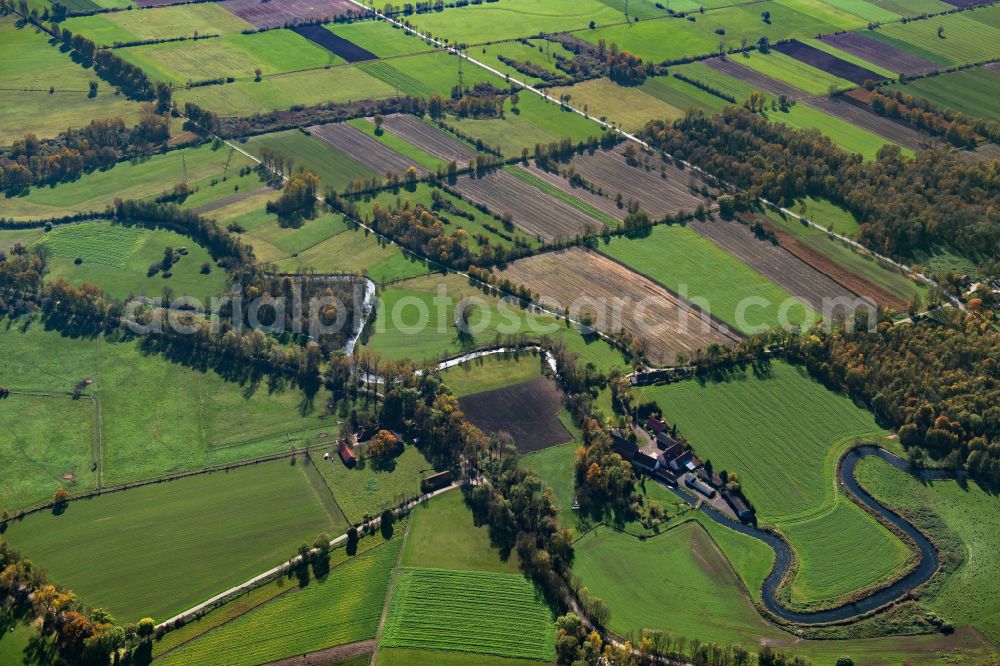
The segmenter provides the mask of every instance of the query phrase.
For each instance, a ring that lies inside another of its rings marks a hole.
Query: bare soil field
[[[823,41],[845,52],[887,69],[898,73],[915,74],[923,74],[937,70],[938,65],[890,45],[864,36],[856,32],[845,32],[822,37]]]
[[[779,245],[755,237],[749,227],[736,221],[719,221],[693,222],[689,225],[693,230],[709,239],[760,273],[769,278],[795,296],[805,301],[817,312],[823,313],[824,299],[845,299],[852,302],[858,295],[798,258]]]
[[[732,347],[740,340],[740,335],[669,290],[607,257],[583,248],[574,248],[564,251],[541,254],[514,262],[498,274],[516,284],[527,286],[541,297],[543,305],[568,308],[574,320],[590,313],[595,328],[605,333],[614,333],[623,329],[642,343],[650,360],[658,365],[675,362],[678,353],[689,353],[715,342]]]
[[[302,25],[294,27],[292,31],[307,39],[349,62],[359,62],[378,59],[376,55],[346,39],[335,34],[321,25]]]
[[[619,220],[623,220],[628,212],[626,206],[619,207],[611,197],[594,194],[590,190],[580,187],[574,187],[565,176],[541,169],[529,163],[528,166],[521,165],[514,167],[529,172],[536,177],[588,205]]]
[[[511,213],[513,224],[527,232],[549,242],[558,238],[571,238],[586,231],[588,227],[599,230],[603,227],[600,221],[557,198],[550,196],[506,171],[500,170],[481,178],[460,177],[455,187],[464,196],[475,202],[486,206],[496,215]]]
[[[834,76],[845,79],[859,85],[863,84],[866,80],[877,81],[885,80],[884,76],[855,64],[844,60],[799,41],[795,40],[773,46],[774,50],[789,56],[806,64],[817,68]]]
[[[562,393],[556,382],[547,376],[532,381],[460,398],[459,402],[467,420],[489,434],[495,434],[502,431],[512,436],[519,452],[523,454],[528,453],[571,441],[573,436],[555,415],[564,408]]]
[[[439,130],[410,114],[390,114],[384,118],[383,127],[387,130],[426,152],[443,160],[454,161],[462,167],[478,155],[476,150],[441,130]]]
[[[331,124],[308,127],[310,133],[339,151],[370,168],[377,173],[384,175],[391,172],[402,175],[412,166],[421,174],[427,173],[426,169],[359,130],[345,123],[331,123]]]
[[[348,0],[283,0],[263,3],[259,0],[222,0],[218,4],[244,20],[258,28],[273,28],[291,24],[301,23],[311,20],[331,18],[342,15],[359,13],[363,10]]]
[[[648,161],[649,169],[642,165],[629,166],[623,153],[623,147],[610,151],[597,151],[593,155],[585,154],[574,159],[572,163],[580,175],[598,187],[612,199],[620,192],[625,202],[638,201],[641,209],[650,215],[657,218],[684,210],[693,211],[699,203],[707,203],[703,197],[689,191],[693,177],[700,187],[702,181],[692,172],[680,170],[671,163],[663,162],[657,155],[639,155],[640,162]]]
[[[789,100],[799,100],[808,94],[792,85],[764,74],[742,64],[732,57],[722,58],[714,57],[701,61],[706,65],[717,71],[734,77],[766,93],[777,96],[785,95]]]
[[[899,311],[904,311],[908,305],[905,301],[836,263],[824,255],[813,249],[779,227],[762,218],[756,218],[778,238],[780,245],[791,254],[844,287],[848,291],[858,294],[882,306],[887,306]]]
[[[830,115],[867,130],[899,145],[914,151],[938,144],[938,140],[894,119],[878,115],[860,103],[841,97],[815,96],[805,101],[805,103]]]
[[[203,215],[246,199],[250,197],[269,192],[275,193],[276,197],[278,193],[272,187],[265,185],[254,189],[250,189],[219,199],[207,204],[191,209],[192,212],[199,215]]]

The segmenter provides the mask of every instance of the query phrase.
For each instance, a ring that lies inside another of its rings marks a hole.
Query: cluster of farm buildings
[[[656,480],[674,488],[682,484],[702,497],[714,507],[742,521],[752,520],[753,511],[739,493],[727,489],[721,476],[707,469],[688,444],[677,437],[676,425],[672,429],[667,422],[658,416],[650,416],[643,424],[634,426],[634,439],[617,430],[612,431],[612,445],[615,452],[631,464],[637,471],[647,474]]]

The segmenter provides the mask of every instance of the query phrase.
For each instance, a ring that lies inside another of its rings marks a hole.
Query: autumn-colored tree
[[[377,460],[384,460],[397,456],[401,451],[401,444],[398,438],[390,431],[381,428],[368,444],[366,450],[368,457]]]

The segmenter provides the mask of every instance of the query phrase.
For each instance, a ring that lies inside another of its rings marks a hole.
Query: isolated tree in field
[[[761,91],[754,90],[749,95],[745,103],[746,108],[753,112],[759,112],[763,110],[766,100],[765,96]]]
[[[384,117],[380,114],[376,113],[373,119],[375,126],[376,130],[376,134],[382,135],[383,129]]]
[[[943,39],[944,37],[944,28],[940,25],[937,29],[937,37]]]
[[[254,71],[255,77],[255,82],[260,82],[262,78],[262,70],[260,67],[256,67]]]
[[[69,491],[63,487],[59,487],[54,493],[52,499],[54,505],[63,505],[67,503],[70,495]]]
[[[765,54],[769,53],[770,45],[769,38],[766,36],[761,36],[757,43],[758,49],[761,53]]]
[[[88,97],[92,98],[96,97],[98,90],[98,85],[99,85],[97,81],[89,81],[89,90]]]
[[[771,16],[769,11],[766,10],[761,13],[762,21],[769,24],[771,19]]]

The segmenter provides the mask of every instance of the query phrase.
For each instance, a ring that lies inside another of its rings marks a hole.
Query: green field
[[[892,142],[887,139],[802,103],[796,103],[788,112],[776,111],[768,111],[765,115],[770,121],[783,123],[800,130],[814,129],[829,137],[832,142],[849,153],[862,155],[866,159],[873,159],[881,147]],[[912,155],[914,151],[902,147],[903,155]]]
[[[897,20],[899,16],[882,8],[872,5],[864,0],[776,0],[775,4],[786,7],[815,18],[820,19],[841,30],[847,30],[864,26],[868,21],[888,21]]]
[[[460,397],[511,386],[534,380],[541,376],[541,366],[542,358],[533,354],[525,353],[516,358],[508,358],[503,354],[478,358],[440,372],[438,375],[456,397]]]
[[[9,664],[20,664],[25,662],[31,641],[34,633],[30,626],[23,623],[17,622],[7,630],[6,626],[0,634],[0,663]]]
[[[595,21],[598,25],[624,21],[624,14],[596,0],[504,0],[506,2],[472,5],[451,11],[410,16],[410,21],[420,32],[432,34],[435,38],[470,44],[532,36],[542,32],[548,33],[586,28],[590,21]]]
[[[118,53],[128,61],[140,67],[152,78],[180,85],[188,82],[229,77],[251,81],[255,76],[255,69],[260,67],[263,76],[346,63],[343,59],[290,30],[271,30],[248,35],[240,34],[227,35],[218,39],[209,39],[192,42],[176,42],[120,49]]]
[[[365,20],[349,23],[328,25],[327,29],[339,36],[367,50],[381,58],[405,55],[434,50],[434,46],[425,42],[416,36],[381,20]]]
[[[342,103],[366,99],[384,99],[396,95],[395,88],[368,74],[358,65],[342,65],[329,68],[269,76],[258,82],[241,80],[230,84],[206,86],[175,90],[174,97],[181,107],[188,101],[217,112],[220,116],[244,116],[287,109],[294,105],[314,105],[329,102]]]
[[[303,541],[311,542],[320,531],[335,533],[346,526],[330,515],[300,465],[290,465],[287,459],[232,470],[196,476],[71,503],[62,516],[43,511],[9,526],[4,537],[23,554],[45,569],[52,579],[73,590],[91,606],[107,608],[123,622],[150,616],[161,620],[288,558]]]
[[[778,285],[747,266],[721,248],[688,227],[658,225],[649,237],[633,240],[618,237],[600,248],[602,252],[687,298],[744,333],[751,333],[783,325],[795,325],[818,319],[819,315]],[[749,298],[764,298],[769,305],[740,312],[740,306]],[[779,322],[779,311],[785,302],[794,303],[787,311],[788,322]]]
[[[898,77],[899,73],[875,64],[847,52],[843,51],[820,39],[801,39],[802,42],[819,50],[830,54],[842,60],[859,66],[889,79],[894,79]]]
[[[29,228],[9,230],[0,230],[0,251],[7,252],[16,245],[20,245],[27,246],[42,236],[45,231],[41,228]]]
[[[558,105],[531,94],[520,94],[519,114],[511,113],[509,101],[505,106],[505,118],[480,119],[449,117],[447,122],[465,134],[481,140],[488,146],[499,149],[505,157],[520,156],[524,147],[532,151],[537,143],[548,144],[568,137],[574,141],[582,141],[601,134],[602,130],[595,122],[570,111],[561,109]]]
[[[799,559],[799,568],[790,588],[792,603],[827,602],[877,582],[889,580],[906,566],[915,556],[907,545],[846,498],[840,498],[835,508],[828,514],[813,520],[783,526],[782,530],[794,547]]]
[[[212,3],[173,6],[98,14],[67,19],[62,25],[74,34],[82,34],[99,45],[113,45],[117,42],[128,42],[198,35],[222,35],[238,33],[244,30],[252,30],[253,26],[226,10],[223,6]]]
[[[377,653],[375,662],[377,666],[467,666],[469,662],[469,655],[459,652],[446,652],[438,650],[423,650],[380,648]],[[475,658],[476,666],[539,666],[552,663],[530,660],[509,658],[492,655],[477,654]]]
[[[1000,57],[1000,28],[988,23],[996,14],[996,6],[935,17],[930,19],[882,25],[877,31],[870,31],[865,34],[907,50],[919,56],[944,65],[955,65],[979,62]],[[940,27],[943,31],[939,38],[938,33]]]
[[[674,120],[684,115],[682,109],[658,97],[645,92],[644,87],[622,87],[606,78],[598,78],[579,83],[570,87],[558,89],[561,95],[566,94],[570,95],[569,103],[579,109],[584,110],[592,117],[600,119],[631,132],[641,129],[652,119]]]
[[[312,453],[318,469],[351,524],[360,524],[366,516],[374,516],[386,508],[398,505],[420,493],[420,478],[423,471],[433,472],[433,468],[415,446],[406,446],[403,453],[393,460],[392,469],[379,469],[368,461],[362,461],[354,468],[347,468],[341,461],[334,448],[330,448],[331,460],[322,460],[322,451]]]
[[[24,196],[3,200],[6,215],[16,219],[44,218],[70,214],[77,212],[102,211],[116,199],[139,199],[150,198],[172,189],[174,185],[186,181],[192,189],[210,186],[213,179],[220,181],[228,174],[235,178],[240,168],[251,163],[248,158],[226,148],[213,149],[208,144],[197,147],[175,150],[145,158],[118,163],[109,169],[90,172],[77,180],[52,187],[36,187]]]
[[[468,51],[469,55],[478,61],[482,62],[506,75],[529,84],[540,83],[543,79],[520,72],[514,67],[503,62],[499,59],[501,55],[522,63],[528,63],[543,68],[555,75],[564,76],[566,74],[555,66],[556,60],[553,53],[569,57],[572,53],[559,44],[539,39],[529,41],[531,45],[526,45],[520,42],[510,41],[473,47]]]
[[[153,643],[153,656],[158,658],[171,651],[235,620],[279,596],[289,592],[296,586],[284,577],[280,577],[252,589],[194,619],[188,621],[181,626],[173,629]],[[330,550],[328,558],[329,567],[333,569],[351,561],[351,560],[385,544],[387,540],[379,533],[361,538],[358,542],[357,548],[348,553],[345,541]]]
[[[603,599],[611,609],[610,628],[621,633],[656,627],[674,636],[684,636],[704,642],[738,643],[753,652],[763,644],[807,658],[818,664],[832,664],[839,656],[850,655],[858,664],[949,663],[982,659],[991,651],[983,639],[962,630],[950,636],[939,634],[854,640],[805,640],[784,632],[763,620],[740,589],[736,574],[703,528],[690,522],[643,541],[602,526],[575,543],[576,558],[574,571],[591,593]],[[753,567],[761,568],[763,560],[758,558]]]
[[[201,371],[171,363],[156,354],[143,354],[138,343],[113,341],[104,337],[65,337],[45,329],[37,320],[7,321],[0,333],[0,355],[6,360],[0,370],[0,386],[67,393],[85,378],[94,381],[85,391],[100,400],[104,480],[105,484],[115,484],[244,459],[256,455],[288,450],[295,434],[327,427],[319,411],[297,388],[228,382],[212,371]],[[21,421],[29,417],[31,412],[19,414]]]
[[[793,211],[816,223],[841,235],[852,237],[856,234],[860,226],[854,215],[847,210],[825,199],[818,199],[808,196],[796,201]]]
[[[400,562],[401,566],[415,568],[447,569],[514,574],[519,571],[517,554],[512,552],[506,560],[502,560],[498,551],[491,546],[487,526],[474,526],[472,513],[465,503],[460,490],[452,490],[414,508],[405,548]]]
[[[410,159],[414,167],[420,166],[432,171],[437,171],[440,167],[445,166],[446,162],[425,152],[398,136],[386,130],[379,132],[373,121],[366,118],[358,118],[347,121],[351,125],[398,153]]]
[[[923,596],[923,600],[941,615],[959,626],[976,626],[995,641],[1000,641],[1000,605],[998,563],[995,554],[1000,548],[1000,500],[995,494],[986,492],[974,483],[963,484],[953,481],[922,483],[879,460],[870,457],[858,464],[857,478],[876,498],[901,511],[935,539],[943,541],[949,534],[958,539],[957,549],[964,559],[956,572],[932,583],[934,591]],[[947,556],[953,557],[956,544],[949,539]]]
[[[245,142],[244,147],[248,152],[258,157],[262,148],[266,147],[294,160],[294,169],[303,168],[314,172],[319,177],[322,188],[333,188],[340,192],[352,181],[372,178],[380,175],[371,169],[341,152],[322,140],[309,135],[307,131],[294,129],[255,136]]]
[[[171,287],[175,297],[189,295],[207,305],[211,297],[221,295],[227,288],[228,278],[224,270],[217,266],[206,249],[187,237],[171,231],[119,226],[106,222],[93,222],[56,227],[37,242],[49,249],[51,256],[48,263],[48,278],[64,278],[74,285],[95,284],[115,299],[123,300],[132,295],[144,294],[157,298],[165,287]],[[148,266],[163,260],[165,248],[187,248],[187,253],[172,265],[170,278],[165,278],[162,270],[152,277],[148,275]],[[203,274],[201,268],[204,262],[211,264],[211,272]],[[84,260],[79,266],[74,262],[78,259]]]
[[[613,217],[544,180],[533,173],[517,166],[509,166],[504,169],[519,179],[540,190],[545,194],[563,201],[607,226],[613,228],[618,227],[619,221]]]
[[[472,204],[441,189],[425,184],[418,184],[411,190],[383,191],[372,199],[356,201],[361,215],[364,219],[370,219],[372,202],[376,202],[383,208],[397,209],[412,205],[420,205],[433,211],[434,203],[433,195],[435,190],[442,200],[473,218],[461,217],[445,210],[440,210],[435,214],[444,222],[443,229],[445,234],[452,235],[461,230],[467,235],[469,249],[476,254],[483,249],[484,244],[480,241],[480,237],[486,237],[490,246],[512,249],[516,247],[516,241],[527,247],[537,248],[541,243],[536,238],[517,229],[501,231],[513,241],[502,237],[486,226],[501,230],[503,226],[502,221],[478,209]]]
[[[458,57],[443,51],[433,52],[358,64],[357,68],[393,87],[397,93],[427,98],[435,94],[447,98],[459,80]],[[504,83],[502,79],[482,68],[466,64],[462,69],[462,81],[464,86],[470,87],[477,83],[484,82],[503,88]]]
[[[711,459],[716,470],[726,469],[739,474],[748,498],[754,503],[762,524],[780,524],[817,516],[830,510],[837,500],[834,478],[834,466],[841,452],[855,439],[877,438],[884,434],[870,413],[854,405],[847,397],[830,391],[809,377],[803,369],[775,361],[770,367],[770,376],[759,379],[749,375],[735,375],[726,381],[702,383],[691,381],[640,389],[640,399],[657,400],[667,420],[678,425],[679,430],[689,439],[702,460]]]
[[[831,75],[817,68],[809,66],[801,61],[776,51],[771,51],[766,54],[754,52],[748,56],[733,56],[737,62],[778,80],[784,81],[808,93],[815,95],[826,95],[832,86],[840,90],[857,87],[851,82]]]
[[[694,21],[675,18],[618,25],[579,32],[577,36],[595,44],[602,38],[609,44],[617,43],[622,50],[634,53],[648,61],[661,62],[718,52],[720,40],[727,49],[739,48],[744,37],[751,45],[764,35],[773,43],[779,40],[834,32],[839,28],[829,21],[833,15],[823,15],[816,3],[796,8],[799,2],[766,0],[761,2],[730,6],[723,9],[689,16]],[[860,27],[866,22],[851,17],[849,26],[842,20],[846,15],[838,12],[837,19],[844,27]],[[761,17],[764,10],[771,14],[770,23],[765,23]]]
[[[57,488],[65,487],[74,493],[91,489],[97,485],[97,474],[94,466],[97,456],[95,413],[97,404],[87,399],[75,400],[68,396],[40,396],[13,394],[0,401],[0,433],[0,456],[5,462],[0,475],[0,512],[49,499]]]
[[[1000,121],[1000,101],[995,93],[1000,85],[1000,73],[986,68],[977,67],[956,72],[911,81],[905,84],[897,84],[891,87],[901,90],[905,94],[926,98],[937,105],[970,116]]]
[[[92,68],[86,69],[75,63],[56,46],[51,45],[46,35],[30,26],[18,30],[11,16],[0,18],[0,60],[5,64],[0,71],[0,86],[3,90],[4,102],[0,106],[0,144],[6,145],[28,133],[44,138],[53,136],[69,127],[81,127],[96,119],[120,117],[129,125],[136,124],[140,114],[140,105],[114,93],[114,88],[98,78]],[[90,81],[98,81],[98,93],[94,98],[88,97]],[[50,86],[55,92],[49,93]]]
[[[262,262],[273,263],[299,254],[339,234],[346,233],[349,229],[342,216],[332,213],[321,214],[316,219],[307,221],[301,227],[283,226],[279,221],[276,215],[268,213],[263,208],[230,218],[226,221],[240,225],[245,231],[241,233],[243,239],[251,244],[256,258]]]
[[[161,657],[157,662],[167,666],[173,664],[210,663],[220,666],[264,663],[375,637],[385,599],[388,582],[397,558],[402,537],[396,537],[385,544],[336,567],[324,578],[311,581],[305,588],[295,588]]]
[[[894,269],[884,267],[871,257],[862,255],[835,238],[831,238],[823,231],[804,225],[800,222],[791,218],[783,218],[775,213],[768,211],[766,215],[770,221],[796,237],[810,247],[838,264],[902,299],[907,302],[915,295],[925,298],[927,289],[922,283],[916,283]],[[831,218],[825,217],[822,221],[815,219],[820,224],[836,224]],[[807,204],[806,217],[813,219],[811,204]]]
[[[541,660],[554,659],[554,628],[551,612],[536,593],[533,585],[522,576],[514,574],[428,569],[402,569],[397,575],[380,644],[389,647],[447,650]]]
[[[545,336],[563,340],[569,349],[580,354],[580,363],[590,362],[603,371],[622,363],[621,354],[600,340],[586,340],[575,330],[567,329],[563,323],[548,315],[529,314],[516,305],[488,296],[459,275],[431,275],[394,284],[380,291],[374,333],[367,347],[390,359],[434,360],[456,356],[468,350],[506,341],[507,336],[524,334],[535,339]],[[469,320],[470,338],[459,337],[455,324],[455,309],[466,297],[479,299]]]

